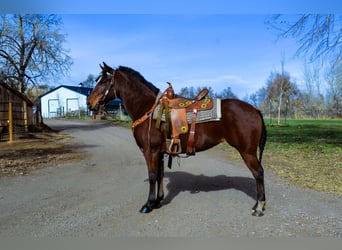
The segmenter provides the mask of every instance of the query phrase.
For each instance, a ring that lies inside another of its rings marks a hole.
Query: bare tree
[[[24,92],[29,85],[37,85],[40,83],[44,84],[50,80],[58,80],[59,76],[67,73],[72,63],[72,61],[68,54],[69,51],[64,48],[65,36],[61,30],[62,22],[60,17],[56,15],[27,15],[15,14],[13,15],[2,15],[0,18],[0,69],[2,80],[16,87],[20,92]]]
[[[319,58],[324,59],[328,59],[334,62],[334,64],[342,59],[342,15],[326,14],[327,15],[315,14],[305,14],[301,15],[273,15],[270,19],[266,21],[270,26],[279,32],[278,34],[280,38],[288,38],[290,37],[295,39],[299,45],[297,52],[297,54],[301,54],[308,55],[311,61],[313,61]]]
[[[328,85],[327,96],[327,101],[329,116],[334,117],[342,117],[342,63],[339,63],[329,75],[327,81]]]
[[[309,63],[304,63],[303,77],[305,88],[302,93],[302,103],[304,110],[304,115],[312,117],[317,118],[323,114],[324,106],[324,98],[321,92],[321,88],[323,79],[322,67],[319,63],[315,63],[307,64]]]
[[[253,93],[249,95],[247,94],[244,96],[242,100],[249,103],[255,107],[259,106],[258,105],[258,98],[257,93]]]

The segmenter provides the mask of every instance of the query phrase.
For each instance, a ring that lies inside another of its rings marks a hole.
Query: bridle
[[[114,94],[116,99],[117,98],[117,94],[114,86],[115,84],[115,76],[116,70],[112,70],[115,72],[112,75],[112,76],[109,87],[107,89],[105,92],[104,96],[101,101],[101,102],[105,103],[105,101],[112,88],[114,89]],[[101,81],[102,76],[100,79]],[[108,72],[107,73],[108,75]]]
[[[134,128],[139,125],[143,122],[148,119],[150,119],[149,131],[150,131],[151,123],[152,116],[153,112],[158,104],[160,99],[162,95],[163,94],[159,92],[155,100],[155,102],[148,112],[147,112],[142,116],[138,119],[134,121],[133,122],[131,126],[132,131],[134,131]],[[115,98],[117,98],[117,95],[115,87],[115,75],[117,71],[118,70],[112,70],[114,71],[112,75],[111,81],[109,86],[105,92],[105,93],[101,102],[105,103],[105,99],[106,100],[108,95],[112,89],[113,87]],[[99,82],[101,79],[101,78],[97,81]]]

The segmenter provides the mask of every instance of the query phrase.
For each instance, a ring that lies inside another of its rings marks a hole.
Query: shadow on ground
[[[221,175],[215,176],[195,175],[186,172],[178,171],[176,172],[169,172],[165,173],[165,178],[169,179],[169,182],[166,187],[168,191],[167,196],[164,198],[163,203],[164,205],[169,203],[181,192],[188,192],[194,194],[201,192],[210,192],[224,190],[235,189],[240,191],[244,193],[254,199],[256,195],[256,186],[255,181],[253,178],[237,176],[229,176]]]

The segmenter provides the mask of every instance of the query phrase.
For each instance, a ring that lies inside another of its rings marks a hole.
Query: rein
[[[161,97],[162,97],[162,93],[159,92],[156,98],[155,102],[149,111],[148,111],[141,117],[133,122],[131,126],[132,131],[134,132],[134,128],[142,123],[149,118],[158,104]],[[115,84],[115,77],[116,71],[115,69],[113,75],[112,73],[112,78],[110,84],[110,85],[106,91],[105,92],[103,99],[104,102],[113,87],[115,98],[117,98],[116,90],[114,86]]]
[[[134,132],[135,127],[139,125],[149,118],[153,117],[151,115],[155,109],[158,104],[161,97],[162,97],[162,93],[159,92],[156,98],[155,102],[149,111],[148,111],[141,117],[133,122],[131,126],[132,131]],[[150,128],[149,129],[150,131]]]

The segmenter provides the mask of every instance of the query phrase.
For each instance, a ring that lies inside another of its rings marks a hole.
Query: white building
[[[51,118],[65,115],[71,113],[83,111],[87,111],[87,98],[90,94],[93,88],[78,87],[72,86],[62,85],[46,93],[40,97],[41,113],[43,118]]]

